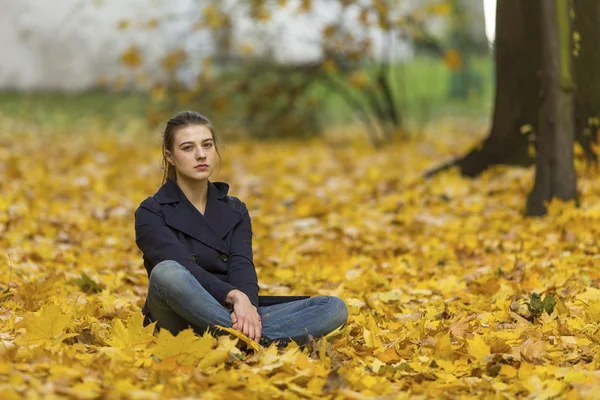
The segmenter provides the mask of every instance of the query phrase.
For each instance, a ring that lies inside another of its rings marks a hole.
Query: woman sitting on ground
[[[301,345],[306,344],[309,335],[317,337],[327,334],[345,323],[348,316],[347,306],[340,298],[331,296],[259,296],[258,280],[253,262],[251,218],[244,202],[228,194],[228,183],[209,181],[219,155],[216,133],[209,120],[202,115],[190,111],[180,113],[168,121],[163,136],[163,160],[165,171],[162,185],[156,193],[143,201],[135,212],[135,227],[136,243],[143,254],[144,265],[149,276],[148,293],[142,312],[145,316],[144,326],[156,320],[155,333],[164,327],[174,335],[190,326],[198,335],[217,325],[233,328],[265,346],[275,341],[281,345],[293,340]]]

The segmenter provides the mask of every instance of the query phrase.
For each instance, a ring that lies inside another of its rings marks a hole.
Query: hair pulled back
[[[164,172],[162,184],[163,184],[169,179],[176,182],[176,173],[175,166],[169,164],[165,156],[165,150],[168,150],[173,153],[174,140],[177,133],[181,128],[198,125],[207,127],[210,131],[212,136],[217,154],[219,157],[219,161],[221,161],[221,157],[219,150],[218,142],[214,127],[208,118],[201,114],[193,111],[183,111],[171,118],[167,123],[163,135],[162,144],[163,168]]]

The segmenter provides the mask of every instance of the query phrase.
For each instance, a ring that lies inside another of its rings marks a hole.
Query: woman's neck
[[[207,200],[208,188],[208,180],[206,179],[201,181],[182,178],[178,176],[177,179],[177,183],[180,188],[185,195],[188,200],[195,206],[203,209],[206,204]]]

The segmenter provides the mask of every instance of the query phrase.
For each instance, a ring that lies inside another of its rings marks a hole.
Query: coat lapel
[[[222,182],[208,182],[207,204],[203,216],[186,197],[175,181],[169,179],[159,190],[155,195],[156,200],[162,205],[170,203],[177,203],[170,212],[164,207],[166,224],[171,227],[180,231],[224,253],[229,252],[222,239],[242,218],[242,214],[224,202],[229,188],[229,184]]]

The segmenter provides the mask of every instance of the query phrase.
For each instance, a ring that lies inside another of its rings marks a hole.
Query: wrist
[[[239,290],[237,289],[232,289],[227,295],[225,301],[229,304],[235,304],[241,300],[245,294]]]

